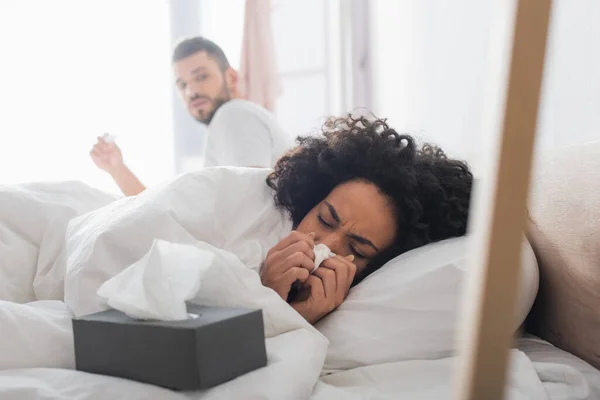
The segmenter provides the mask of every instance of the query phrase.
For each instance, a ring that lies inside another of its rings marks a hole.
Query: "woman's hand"
[[[311,272],[314,268],[314,234],[304,234],[293,230],[288,236],[283,239],[272,248],[269,251],[260,272],[261,280],[262,284],[274,290],[286,301],[292,285],[296,281],[306,282]]]
[[[356,265],[352,262],[355,256],[351,255],[347,257],[335,256],[324,261],[314,274],[309,276],[305,282],[305,287],[306,293],[301,293],[299,297],[302,298],[291,303],[292,307],[306,319],[312,325],[343,303],[348,293],[356,272]]]

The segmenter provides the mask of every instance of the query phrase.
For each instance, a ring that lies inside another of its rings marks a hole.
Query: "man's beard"
[[[218,98],[213,101],[213,108],[206,116],[202,116],[198,115],[195,119],[200,122],[209,125],[212,120],[212,119],[219,108],[224,104],[230,100],[228,97],[228,99],[222,98]]]
[[[231,100],[231,95],[227,85],[224,85],[223,91],[220,94],[220,95],[213,100],[213,105],[212,109],[208,114],[204,116],[200,114],[195,117],[196,120],[200,122],[209,125],[212,119],[219,108],[226,103]]]

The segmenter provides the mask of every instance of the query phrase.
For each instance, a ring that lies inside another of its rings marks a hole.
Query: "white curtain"
[[[1,0],[0,5],[0,136],[0,184],[30,181],[80,180],[105,190],[116,191],[116,187],[108,176],[94,166],[88,154],[98,135],[108,131],[116,136],[128,164],[146,184],[153,184],[173,175],[171,104],[171,85],[169,19],[168,2],[157,0],[51,0]]]
[[[342,91],[340,35],[340,2],[344,0],[271,0],[271,25],[274,41],[275,62],[282,87],[281,95],[277,99],[274,109],[277,118],[285,131],[292,136],[319,131],[325,117],[341,113],[343,109]],[[238,70],[240,66],[244,23],[244,8],[245,0],[201,0],[200,6],[201,20],[200,32],[220,45],[227,55],[232,66]]]
[[[274,42],[271,24],[271,0],[246,0],[245,5],[244,30],[241,53],[239,77],[239,86],[240,94],[250,101],[257,103],[269,110],[274,111],[276,100],[281,93],[282,89],[275,58]]]

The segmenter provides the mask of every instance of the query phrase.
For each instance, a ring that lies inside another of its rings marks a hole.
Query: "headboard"
[[[540,286],[538,295],[526,325],[528,331],[581,358],[600,369],[600,141],[588,144],[557,149],[544,154],[535,167],[532,179],[532,191],[530,199],[530,214],[532,222],[528,233],[540,266]]]

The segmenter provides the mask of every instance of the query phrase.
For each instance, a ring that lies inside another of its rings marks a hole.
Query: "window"
[[[339,0],[271,0],[272,10],[271,21],[275,44],[276,60],[283,88],[283,92],[277,100],[275,112],[276,116],[285,131],[292,135],[304,134],[319,128],[324,117],[341,112],[340,56],[339,7]],[[241,49],[243,37],[244,0],[204,0],[200,6],[201,22],[200,32],[221,46],[227,55],[233,67],[239,70]]]
[[[106,131],[116,135],[128,165],[147,184],[153,184],[173,175],[172,149],[170,44],[168,4],[162,1],[126,0],[52,0],[2,0],[0,4],[0,48],[3,54],[0,69],[0,106],[2,110],[0,129],[3,142],[0,148],[0,180],[1,184],[30,181],[80,180],[102,189],[119,192],[108,175],[95,167],[88,154],[97,137]]]

